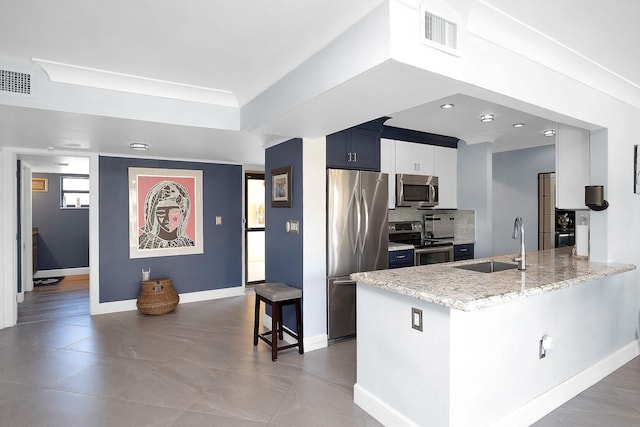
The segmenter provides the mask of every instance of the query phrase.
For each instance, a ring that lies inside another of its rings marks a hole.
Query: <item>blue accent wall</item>
[[[302,196],[303,192],[302,147],[302,139],[296,138],[266,149],[265,157],[265,181],[266,193],[265,278],[266,282],[284,282],[293,287],[303,288],[303,236],[302,232],[304,225]],[[292,208],[271,208],[272,181],[271,169],[292,166]],[[285,324],[295,331],[295,313],[292,306],[284,309],[283,315]],[[285,225],[287,220],[300,220],[300,234],[286,232]],[[317,196],[324,199],[324,194]],[[318,178],[324,179],[324,176]]]
[[[177,293],[184,293],[242,286],[242,168],[238,165],[233,165],[109,157],[99,157],[99,184],[100,302],[107,302],[137,299],[140,290],[141,270],[151,268],[151,278],[170,278]],[[128,171],[130,167],[203,170],[203,228],[204,254],[129,259],[129,230]],[[215,216],[222,216],[222,225],[215,225]]]
[[[32,192],[32,220],[33,226],[38,228],[38,236],[37,240],[38,250],[38,270],[49,270],[69,268],[85,268],[89,266],[89,210],[85,208],[60,209],[60,177],[72,175],[33,173],[33,177],[48,179],[48,192]]]

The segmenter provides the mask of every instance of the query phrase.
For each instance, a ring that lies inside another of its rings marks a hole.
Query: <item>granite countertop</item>
[[[526,297],[544,293],[636,269],[634,264],[608,263],[598,263],[572,257],[568,248],[526,252],[527,267],[525,271],[514,269],[490,273],[477,272],[456,268],[456,266],[479,263],[491,260],[514,263],[510,260],[514,255],[507,255],[455,262],[358,273],[351,274],[351,278],[361,283],[463,311],[474,311]]]

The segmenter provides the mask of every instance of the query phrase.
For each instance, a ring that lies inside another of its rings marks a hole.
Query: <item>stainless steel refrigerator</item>
[[[356,335],[356,283],[349,278],[350,273],[383,269],[388,268],[388,177],[386,173],[335,169],[327,169],[327,303],[328,309],[327,318],[329,340]]]

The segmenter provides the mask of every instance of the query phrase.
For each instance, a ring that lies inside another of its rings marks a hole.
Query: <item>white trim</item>
[[[94,153],[89,156],[90,197],[89,218],[89,266],[90,270],[89,277],[89,297],[90,315],[99,313],[99,296],[100,292],[99,285],[100,270],[99,243],[99,155]]]
[[[15,184],[16,176],[16,153],[15,149],[5,148],[3,154],[0,158],[2,165],[0,169],[2,176],[0,182],[2,189],[0,192],[4,209],[0,213],[0,218],[2,222],[2,238],[0,254],[2,254],[2,288],[0,294],[0,301],[2,304],[2,311],[0,321],[0,328],[14,326],[17,321],[17,290],[15,286],[16,280],[16,253],[15,242],[16,230],[15,226],[16,222]]]
[[[328,346],[328,334],[321,334],[315,336],[309,337],[305,337],[303,340],[304,349],[305,353],[325,348]]]
[[[601,360],[590,367],[522,406],[515,411],[495,423],[493,427],[503,427],[518,425],[530,425],[568,401],[580,393],[598,382],[640,354],[640,340],[636,340]]]
[[[212,290],[195,292],[180,294],[180,305],[189,303],[213,300],[244,295],[244,287],[241,286],[237,287]],[[101,303],[100,303],[91,311],[91,315],[107,314],[128,311],[137,310],[136,299],[127,300]]]
[[[604,378],[640,354],[640,340],[636,340],[601,360],[592,366],[527,403],[492,425],[492,427],[500,427],[530,425]],[[418,426],[416,424],[356,383],[354,387],[354,402],[364,410],[386,426]]]
[[[360,386],[356,383],[354,386],[354,403],[360,407],[382,424],[388,427],[398,427],[402,426],[413,427],[420,427],[404,415],[394,409]]]
[[[214,290],[210,290],[180,294],[180,304],[187,303],[204,301],[232,297],[241,296],[245,294],[245,290],[243,286],[237,286],[237,287],[218,289]]]
[[[34,279],[40,278],[44,278],[64,276],[77,275],[90,274],[90,267],[80,267],[76,268],[55,269],[47,270],[38,270],[33,276]]]
[[[309,337],[303,337],[303,342],[304,352],[306,353],[328,347],[328,338],[327,334],[320,334],[320,335]],[[269,315],[265,313],[263,317],[263,324],[262,324],[265,329],[270,330],[272,319]],[[287,334],[283,334],[283,340],[288,344],[295,344],[296,342],[293,337]],[[283,328],[293,334],[293,331],[285,325]]]
[[[128,74],[76,65],[63,63],[37,58],[32,58],[33,62],[41,67],[47,74],[50,80],[54,82],[71,84],[103,89],[182,100],[187,101],[221,105],[229,107],[239,107],[238,100],[232,91],[221,89],[198,86]]]

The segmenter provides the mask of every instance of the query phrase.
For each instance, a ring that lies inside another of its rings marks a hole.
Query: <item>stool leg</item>
[[[304,354],[303,343],[303,325],[302,316],[301,303],[301,299],[297,299],[295,304],[296,314],[296,325],[298,338],[298,342],[299,354]]]
[[[282,320],[278,318],[281,311],[280,305],[277,301],[272,304],[272,360],[274,363],[277,358],[278,342],[278,324]]]
[[[256,293],[255,300],[255,309],[254,324],[254,328],[253,345],[257,347],[258,341],[259,319],[260,307],[260,299],[258,295]]]
[[[278,325],[279,339],[283,341],[283,306],[282,304],[278,304],[279,310],[279,320]]]

